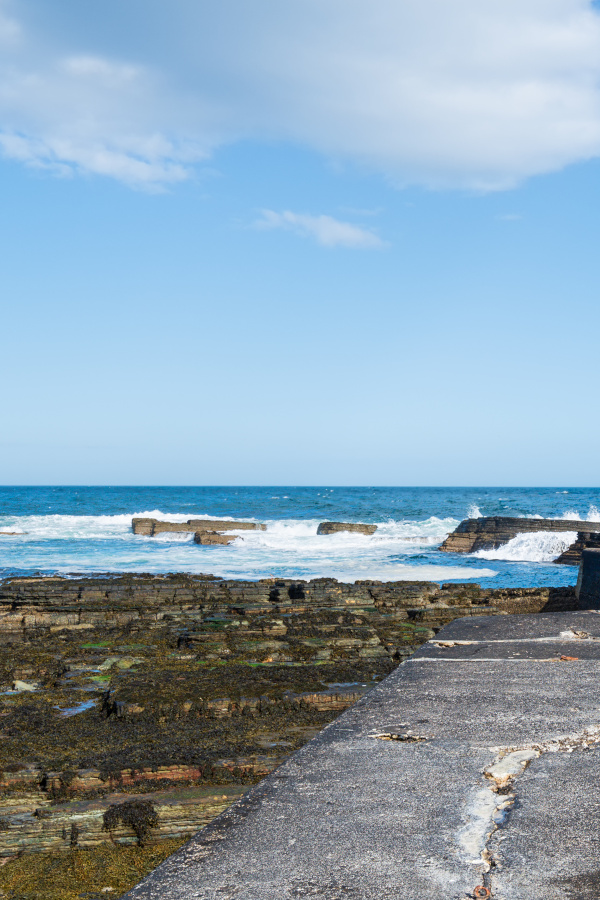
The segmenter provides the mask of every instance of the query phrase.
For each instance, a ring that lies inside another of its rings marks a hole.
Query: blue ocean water
[[[237,487],[0,487],[0,532],[19,532],[0,538],[0,576],[40,573],[158,572],[189,572],[250,579],[273,576],[301,578],[332,577],[347,581],[372,578],[386,580],[476,581],[488,587],[574,584],[577,570],[550,562],[574,537],[543,532],[519,537],[499,550],[467,555],[438,553],[438,546],[463,518],[489,515],[600,520],[600,489],[564,488]],[[151,538],[133,535],[130,520],[135,514],[182,521],[190,517],[235,518],[266,522],[267,532],[245,532],[229,547],[201,547],[194,544],[191,535],[172,534]],[[347,533],[317,537],[317,525],[324,519],[376,523],[379,530],[371,537]]]

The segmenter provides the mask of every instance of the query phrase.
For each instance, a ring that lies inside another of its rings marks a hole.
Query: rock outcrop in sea
[[[600,546],[600,522],[588,522],[576,520],[500,517],[481,517],[464,520],[446,539],[439,548],[441,552],[471,553],[481,550],[497,549],[520,534],[539,532],[577,532],[577,540],[563,553],[554,562],[576,565],[580,562],[582,548]]]
[[[373,535],[377,529],[377,525],[357,523],[331,522],[322,522],[318,527],[317,534],[322,535],[328,535],[343,532],[360,533],[366,535]]]
[[[206,531],[219,532],[249,530],[266,530],[266,525],[262,523],[240,521],[212,519],[190,519],[183,523],[160,520],[153,518],[133,517],[132,522],[132,529],[134,534],[153,536],[163,533],[174,532],[180,532],[184,533]]]
[[[215,531],[196,531],[194,534],[194,543],[201,545],[227,545],[231,543],[236,539],[236,535],[228,535],[219,533]]]

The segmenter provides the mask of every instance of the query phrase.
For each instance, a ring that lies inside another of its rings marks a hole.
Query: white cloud
[[[376,0],[253,0],[222,0],[173,0],[167,9],[162,0],[123,4],[120,0],[105,0],[99,20],[89,5],[54,0],[50,29],[46,0],[0,0],[0,129],[4,153],[32,165],[104,174],[145,187],[189,178],[194,165],[222,144],[246,138],[295,142],[384,173],[396,183],[496,189],[600,154],[600,17],[589,0]]]
[[[261,211],[263,216],[255,222],[255,227],[263,229],[281,229],[291,231],[301,236],[314,238],[322,247],[343,247],[365,249],[383,248],[386,244],[372,232],[347,222],[341,221],[327,215],[318,215],[300,214],[289,211],[279,213],[271,210],[266,209]]]

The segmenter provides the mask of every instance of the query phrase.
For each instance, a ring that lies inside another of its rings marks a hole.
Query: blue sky
[[[368,7],[353,0],[178,2],[109,1],[101,6],[32,0],[0,0],[0,205],[3,385],[0,481],[7,484],[597,484],[600,419],[598,414],[600,99],[600,21],[591,4],[574,0],[407,1],[375,0]]]

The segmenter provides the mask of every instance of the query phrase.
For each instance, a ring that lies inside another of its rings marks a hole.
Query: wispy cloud
[[[272,210],[264,209],[261,213],[261,217],[254,224],[257,229],[281,229],[293,232],[303,237],[309,237],[315,240],[322,246],[330,248],[335,247],[342,247],[362,249],[379,249],[388,245],[376,235],[368,230],[347,222],[342,221],[328,215],[314,215],[294,213],[290,211],[276,212]]]
[[[507,188],[526,178],[600,155],[600,14],[588,0],[482,0],[370,0],[287,0],[231,0],[220,4],[204,0],[145,1],[143,17],[121,0],[103,0],[101,29],[88,4],[54,0],[54,28],[48,28],[45,0],[0,0],[0,132],[4,154],[30,165],[107,175],[134,185],[159,185],[191,177],[194,165],[224,144],[245,139],[273,139],[312,148],[333,158],[355,160],[387,175],[396,183],[489,189]]]

